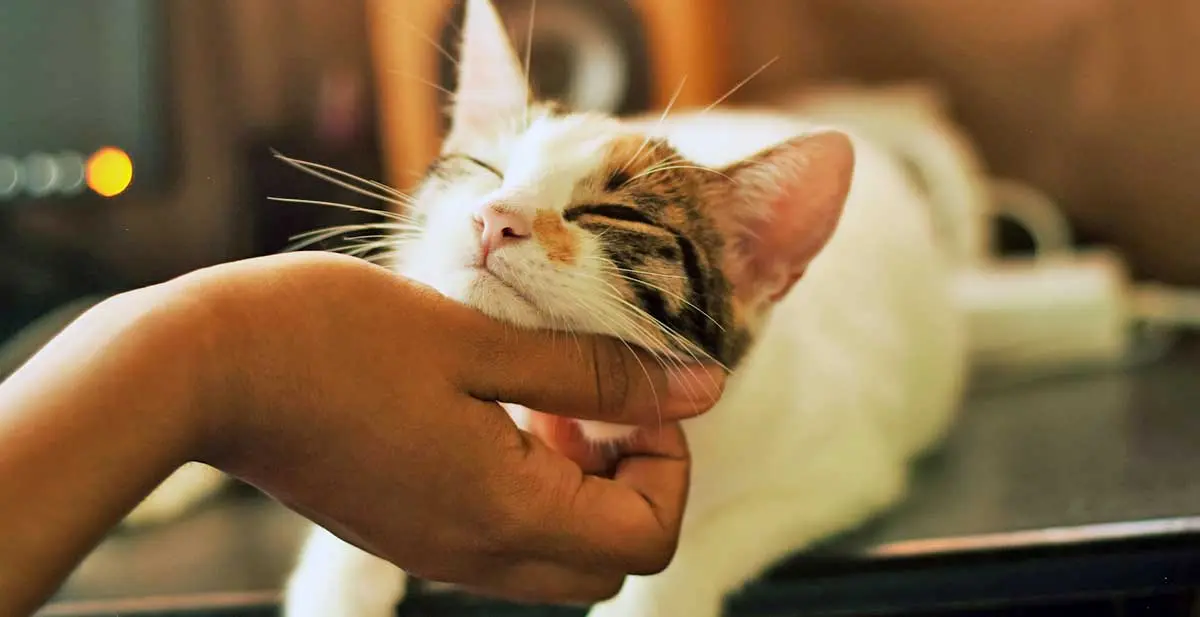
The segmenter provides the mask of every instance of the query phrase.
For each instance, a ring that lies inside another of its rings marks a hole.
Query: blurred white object
[[[1023,227],[1031,236],[1038,257],[1047,257],[1068,254],[1074,251],[1074,237],[1068,220],[1048,196],[1033,187],[1019,181],[1003,179],[995,179],[990,182],[990,210],[994,216],[1005,216]]]
[[[968,136],[950,120],[945,112],[943,99],[935,89],[919,84],[900,84],[873,88],[833,85],[807,90],[787,101],[787,106],[807,118],[842,126],[859,132],[895,154],[911,169],[914,180],[927,194],[932,205],[935,227],[953,258],[965,266],[984,262],[991,253],[989,226],[991,215],[989,180],[983,163]]]
[[[959,278],[958,297],[968,314],[968,336],[975,368],[984,374],[1039,373],[1067,368],[1116,366],[1124,360],[1130,346],[1130,287],[1123,263],[1114,253],[1095,252],[1090,254],[1020,260],[1013,259],[962,271]]]
[[[1134,284],[1120,255],[1112,251],[1077,252],[1069,220],[1046,194],[1022,182],[990,177],[969,136],[951,120],[939,91],[921,83],[868,87],[832,85],[806,90],[783,104],[809,119],[835,124],[860,133],[893,152],[910,167],[914,179],[928,195],[938,231],[952,259],[960,266],[958,297],[968,315],[971,360],[978,375],[990,377],[1028,377],[1070,371],[1117,367],[1162,355],[1177,330],[1200,327],[1200,290],[1181,290],[1153,284]],[[994,219],[1003,216],[1024,228],[1033,240],[1036,254],[1027,258],[999,258],[991,241]]]

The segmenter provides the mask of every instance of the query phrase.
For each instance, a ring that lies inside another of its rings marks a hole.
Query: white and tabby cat
[[[691,495],[677,557],[664,572],[630,579],[618,596],[593,608],[596,617],[717,617],[725,597],[788,554],[860,524],[903,496],[911,460],[941,436],[957,408],[966,369],[961,318],[952,298],[949,252],[935,240],[927,204],[895,159],[846,132],[820,129],[783,114],[712,110],[636,121],[573,113],[530,101],[526,77],[488,0],[469,0],[451,128],[439,158],[413,198],[420,232],[400,239],[399,271],[502,320],[525,326],[612,334],[671,358],[712,357],[733,370],[726,392],[715,410],[684,425],[694,459]],[[285,604],[288,617],[386,617],[404,595],[404,573],[316,528],[289,583]],[[631,429],[585,422],[582,432],[595,442],[622,439]]]

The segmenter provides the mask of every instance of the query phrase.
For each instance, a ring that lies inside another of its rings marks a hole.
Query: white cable
[[[1133,318],[1143,323],[1150,325],[1192,329],[1200,329],[1200,290],[1192,289],[1183,289],[1155,283],[1136,285],[1132,290],[1131,311]]]

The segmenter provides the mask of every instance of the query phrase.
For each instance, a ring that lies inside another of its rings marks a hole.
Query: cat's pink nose
[[[476,212],[475,219],[482,228],[480,234],[480,242],[484,258],[491,251],[506,245],[514,243],[530,238],[532,234],[532,222],[530,218],[518,212],[492,204],[486,204]]]

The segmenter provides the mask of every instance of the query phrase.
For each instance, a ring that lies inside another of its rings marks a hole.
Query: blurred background
[[[1180,289],[1169,301],[1149,293],[1132,313],[1172,334],[1142,364],[976,398],[971,413],[917,496],[919,506],[846,548],[859,559],[951,534],[972,538],[1076,527],[1144,542],[1165,536],[1180,551],[1200,526],[1200,482],[1193,482],[1193,437],[1200,440],[1200,355],[1178,327],[1200,323],[1200,308],[1187,290],[1200,287],[1200,66],[1193,45],[1200,37],[1200,2],[1184,0],[537,0],[496,0],[515,41],[523,45],[532,18],[532,79],[540,93],[580,107],[626,114],[657,112],[678,92],[677,109],[715,103],[809,112],[857,124],[905,157],[933,142],[966,188],[952,191],[926,169],[914,171],[939,200],[972,199],[981,211],[1013,214],[982,219],[988,258],[1027,255],[1053,237],[1060,252],[1101,246],[1118,264],[1050,302],[1064,307],[1081,298],[1120,305],[1129,289]],[[0,376],[96,298],[219,262],[283,250],[295,234],[363,217],[321,206],[271,201],[272,196],[390,208],[274,159],[274,151],[405,188],[411,187],[437,149],[462,6],[448,0],[0,0]],[[210,608],[262,601],[276,590],[298,528],[287,516],[241,506],[205,513],[181,527],[113,539],[64,592],[62,615],[101,599],[127,601],[122,611],[149,611],[137,598],[212,593]],[[1044,589],[1028,597],[1088,597],[1081,614],[1191,614],[1196,563],[1192,552],[1154,554],[1135,567],[1156,584],[1102,568],[1090,588]],[[1129,359],[1128,323],[1113,311],[1082,309],[1055,323],[1091,323],[1076,334],[1079,354]],[[979,593],[998,603],[1025,585],[1093,567],[1090,561],[1006,578]],[[821,598],[864,596],[828,583],[799,602],[816,615]],[[973,585],[937,579],[930,597]],[[1133,533],[1094,529],[1168,520]]]

